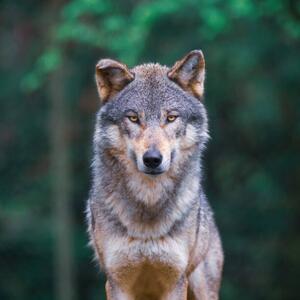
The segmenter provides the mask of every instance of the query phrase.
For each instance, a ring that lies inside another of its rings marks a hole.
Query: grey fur
[[[218,292],[220,284],[223,261],[223,254],[218,232],[214,222],[213,215],[202,189],[201,182],[201,155],[208,138],[207,114],[203,103],[189,90],[184,90],[175,79],[168,76],[170,69],[156,64],[146,64],[125,71],[134,79],[111,97],[102,105],[97,115],[94,139],[93,182],[87,207],[90,237],[101,266],[108,277],[107,290],[108,299],[186,299],[186,295],[191,299],[218,299]],[[138,140],[142,130],[126,121],[126,114],[129,110],[137,113],[144,127],[148,139],[154,144],[157,138],[152,136],[151,130],[155,130],[162,125],[167,137],[172,136],[173,141],[182,141],[190,134],[189,129],[193,129],[191,150],[183,150],[178,146],[170,146],[169,156],[166,160],[164,174],[156,176],[144,175],[138,165],[139,155],[125,145],[125,160],[119,158],[117,145],[125,141]],[[194,72],[202,57],[192,55],[184,64],[184,72]],[[163,124],[166,111],[178,111],[180,117],[172,127]],[[142,286],[147,281],[146,268],[154,277],[163,278],[148,284],[152,288],[135,289],[136,285]],[[178,245],[183,245],[189,254],[188,258],[179,252],[172,252],[172,243],[177,240],[181,241]],[[175,274],[173,279],[162,276],[165,264]],[[156,191],[155,195],[147,192],[147,183]],[[142,272],[137,279],[131,274],[131,268],[135,273]],[[111,149],[117,153],[112,156]]]

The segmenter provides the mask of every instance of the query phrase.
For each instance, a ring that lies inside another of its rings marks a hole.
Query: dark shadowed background
[[[84,211],[89,189],[92,133],[95,116],[99,103],[94,82],[94,68],[98,58],[109,57],[121,60],[131,66],[143,62],[157,61],[163,64],[171,65],[192,49],[202,49],[206,58],[207,72],[205,103],[209,114],[211,139],[205,154],[204,165],[205,173],[204,186],[214,210],[223,240],[226,259],[221,294],[221,300],[241,299],[246,300],[284,300],[299,299],[300,261],[299,215],[300,209],[300,121],[299,91],[300,87],[300,1],[284,0],[181,0],[137,1],[81,0],[17,1],[5,0],[0,2],[0,98],[0,300],[42,300],[104,299],[104,278],[92,260],[93,254],[88,245]]]

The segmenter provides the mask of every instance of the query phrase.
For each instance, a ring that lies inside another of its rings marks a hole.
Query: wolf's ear
[[[186,91],[190,93],[196,97],[200,99],[202,98],[204,91],[205,66],[205,62],[203,54],[201,50],[193,50],[182,59],[176,62],[174,66],[170,69],[167,75],[170,79],[178,84]]]
[[[114,60],[108,59],[102,59],[97,63],[96,68],[96,80],[98,92],[101,99],[103,103],[107,102],[113,96],[120,91],[129,83],[134,79],[134,74],[130,72],[126,65],[123,64]]]

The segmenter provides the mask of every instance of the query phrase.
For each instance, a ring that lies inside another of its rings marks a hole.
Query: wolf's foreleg
[[[215,296],[212,299],[210,296],[210,290],[207,282],[205,273],[204,268],[204,263],[202,263],[198,265],[198,266],[189,277],[188,292],[188,300],[216,300],[219,298]]]
[[[202,261],[190,275],[188,279],[188,300],[219,300],[219,292],[222,273],[223,263],[223,254],[221,242],[218,233],[216,229],[209,249],[204,261]]]
[[[187,291],[188,283],[187,279],[188,278],[182,277],[173,290],[166,295],[166,296],[161,299],[165,300],[187,300]]]
[[[134,300],[134,298],[133,297],[128,295],[123,291],[115,284],[111,284],[111,281],[110,283],[108,279],[105,286],[107,300]]]

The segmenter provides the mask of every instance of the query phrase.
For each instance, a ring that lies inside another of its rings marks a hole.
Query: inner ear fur
[[[172,68],[168,71],[167,75],[170,79],[178,84],[183,89],[199,99],[202,99],[204,92],[205,67],[204,55],[201,50],[194,50],[189,53],[182,59],[176,62]]]
[[[105,103],[121,90],[134,79],[134,74],[130,71],[126,65],[114,60],[110,59],[102,59],[97,63],[96,68],[96,82],[99,95],[102,102]]]

